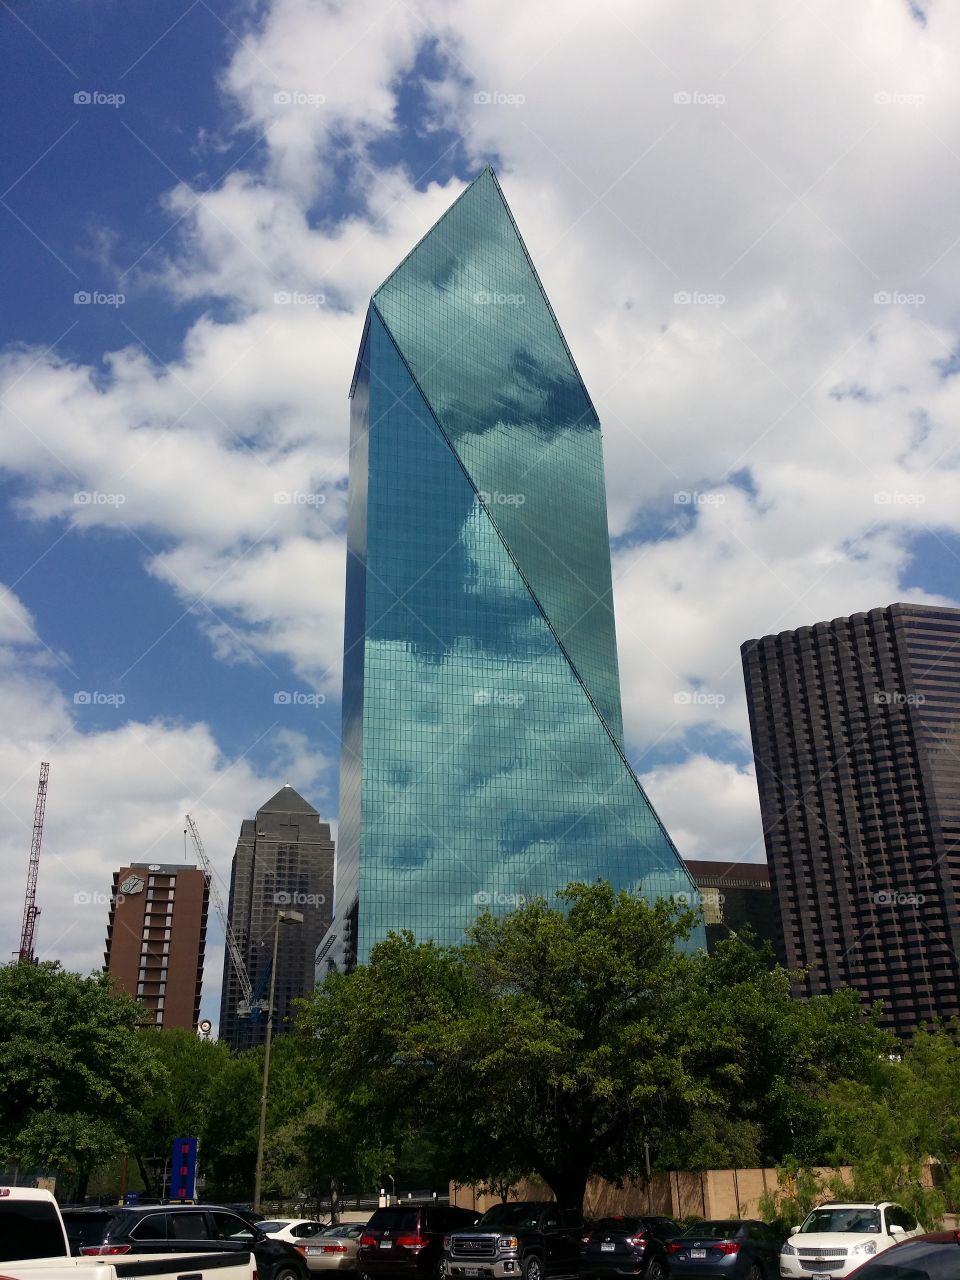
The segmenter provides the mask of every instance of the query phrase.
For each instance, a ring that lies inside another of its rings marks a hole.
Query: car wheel
[[[764,1274],[762,1268],[756,1263],[752,1263],[749,1275],[749,1280],[764,1280]]]
[[[523,1280],[543,1280],[543,1269],[541,1261],[536,1255],[527,1258],[522,1265],[522,1273]]]
[[[644,1280],[665,1280],[668,1274],[667,1269],[663,1261],[658,1257],[654,1257],[650,1262],[644,1274]],[[751,1276],[751,1280],[756,1280],[756,1278]]]
[[[274,1274],[272,1280],[302,1280],[301,1274],[292,1267],[284,1265],[278,1268]]]

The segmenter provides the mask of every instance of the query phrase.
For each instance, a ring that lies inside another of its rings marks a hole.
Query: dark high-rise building
[[[290,1030],[294,1013],[291,1003],[314,989],[315,952],[330,923],[332,910],[334,845],[328,824],[320,821],[318,812],[288,784],[258,810],[255,819],[243,821],[233,861],[229,909],[230,923],[244,959],[252,987],[254,1004],[266,1007],[270,995],[273,939],[278,910],[294,910],[304,915],[303,923],[280,925],[275,993],[274,1035]],[[242,988],[229,955],[225,956],[219,1036],[238,1051],[263,1042],[267,1020],[262,1010],[244,1014]]]
[[[141,1002],[150,1018],[161,1029],[196,1029],[199,1017],[210,883],[204,871],[186,864],[133,863],[114,873],[104,960],[106,969],[122,989]]]
[[[815,995],[851,985],[868,1001],[882,1000],[886,1026],[908,1034],[920,1023],[960,1012],[960,610],[903,604],[746,642],[742,654],[767,854],[780,918],[782,959],[791,967],[811,966],[802,990]]]
[[[757,941],[777,943],[777,920],[772,895],[769,869],[766,863],[726,862],[685,859],[685,864],[697,887],[698,895],[692,904],[702,907],[708,951],[712,951],[717,942],[750,929]]]
[[[457,944],[482,905],[501,911],[577,879],[603,878],[653,898],[694,888],[624,754],[600,423],[495,177],[487,168],[373,294],[352,388],[341,788],[336,919],[325,958],[348,967],[391,929],[410,928],[421,938]]]

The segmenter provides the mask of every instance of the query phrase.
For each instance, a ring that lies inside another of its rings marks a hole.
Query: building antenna
[[[36,904],[36,890],[43,830],[49,770],[49,762],[41,762],[27,880],[24,905],[19,953],[19,963],[35,963],[34,942],[36,919],[40,911]]]

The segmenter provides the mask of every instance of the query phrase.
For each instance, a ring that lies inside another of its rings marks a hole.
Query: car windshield
[[[871,1208],[847,1207],[832,1207],[813,1210],[801,1226],[800,1232],[805,1234],[814,1233],[879,1233],[881,1227],[879,1210]]]
[[[622,1233],[631,1234],[644,1225],[640,1219],[631,1217],[607,1217],[598,1221],[593,1229],[594,1233]]]
[[[692,1224],[683,1234],[686,1237],[695,1238],[728,1239],[737,1235],[742,1225],[738,1220],[710,1220]]]
[[[478,1230],[488,1227],[519,1227],[529,1224],[535,1224],[539,1214],[538,1207],[527,1203],[506,1204],[495,1205],[485,1212],[476,1225]]]
[[[265,1233],[269,1233],[279,1231],[288,1225],[288,1221],[281,1221],[261,1221],[256,1223],[256,1227]]]

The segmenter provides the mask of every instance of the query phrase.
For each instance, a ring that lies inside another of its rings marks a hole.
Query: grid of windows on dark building
[[[742,655],[767,855],[779,919],[781,960],[792,968],[810,967],[801,991],[816,995],[852,985],[867,1002],[883,1002],[883,1024],[906,1036],[919,1025],[960,1015],[960,609],[896,604],[744,643]]]
[[[229,913],[230,922],[249,976],[252,999],[247,1001],[229,953],[225,958],[219,1036],[238,1051],[263,1043],[266,1032],[266,1015],[272,984],[272,958],[275,927],[279,927],[274,1004],[274,1035],[291,1031],[295,1014],[294,1003],[314,988],[315,954],[329,927],[332,912],[334,847],[329,824],[321,821],[317,810],[288,784],[259,809],[254,819],[243,820],[232,866]],[[278,913],[296,912],[303,921],[277,925]]]

